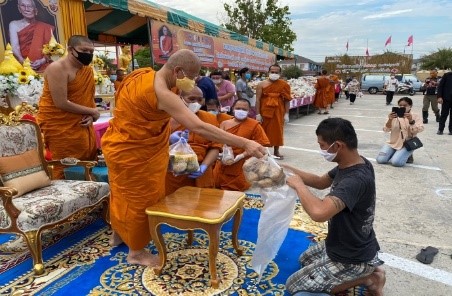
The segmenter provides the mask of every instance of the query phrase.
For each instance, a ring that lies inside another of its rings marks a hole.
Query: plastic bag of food
[[[190,146],[187,142],[185,138],[181,137],[179,141],[173,144],[169,148],[169,166],[168,170],[177,176],[177,175],[188,174],[199,170],[199,165],[197,156]]]
[[[223,146],[222,159],[222,163],[226,165],[232,165],[234,162],[234,155],[232,147],[229,146],[225,144]]]
[[[251,185],[251,187],[258,188],[266,188],[279,187],[285,184],[285,174],[283,170],[279,165],[273,158],[267,155],[259,159],[254,157],[252,157],[246,160],[243,166],[244,175],[246,179]]]
[[[294,189],[286,184],[282,186],[264,189],[261,189],[261,194],[264,204],[264,206],[261,212],[258,225],[258,233],[256,245],[251,262],[251,266],[259,275],[258,282],[259,282],[267,266],[276,256],[287,234],[290,223],[293,217],[296,203],[298,197]]]

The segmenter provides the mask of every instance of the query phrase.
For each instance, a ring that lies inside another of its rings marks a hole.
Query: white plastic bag
[[[267,155],[259,159],[254,157],[252,157],[246,160],[243,166],[244,175],[246,180],[250,183],[252,187],[259,188],[276,188],[285,184],[285,174],[283,170],[279,165],[273,158]]]
[[[184,174],[188,174],[199,170],[199,166],[198,159],[196,154],[191,147],[187,142],[185,138],[181,137],[179,141],[173,144],[169,148],[169,156],[170,154],[169,163],[169,171],[173,173],[175,176]]]
[[[225,144],[223,145],[222,158],[222,163],[226,165],[230,165],[234,163],[234,155],[232,147],[229,146]]]
[[[277,187],[272,187],[271,189],[261,190],[261,195],[264,202],[264,206],[261,213],[258,225],[258,236],[256,245],[251,262],[251,266],[259,275],[258,282],[259,282],[268,264],[275,258],[287,234],[290,223],[293,217],[296,203],[298,197],[295,190],[287,185]]]

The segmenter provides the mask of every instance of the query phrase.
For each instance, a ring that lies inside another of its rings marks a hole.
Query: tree
[[[288,5],[279,7],[279,0],[267,0],[264,6],[264,0],[236,0],[234,4],[223,3],[223,5],[228,17],[227,22],[223,24],[226,28],[239,34],[265,42],[270,43],[278,47],[289,51],[293,51],[292,43],[296,40],[296,34],[290,28],[292,23],[289,17],[290,14]]]
[[[442,48],[437,51],[427,55],[422,56],[420,60],[421,64],[421,68],[425,70],[436,69],[441,69],[445,70],[448,69],[452,69],[452,48]]]
[[[292,79],[293,78],[295,79],[300,77],[303,73],[302,71],[298,66],[294,65],[290,65],[282,70],[282,75],[288,79]]]
[[[134,53],[134,60],[135,58],[140,68],[145,67],[150,67],[152,63],[150,48],[148,47],[145,47],[141,48]]]

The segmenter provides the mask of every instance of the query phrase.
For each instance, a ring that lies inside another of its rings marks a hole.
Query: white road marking
[[[430,170],[438,171],[442,171],[442,169],[438,167],[421,165],[411,164],[407,164],[404,166],[406,166],[423,169]],[[317,150],[301,148],[288,146],[282,146],[283,149],[293,150],[298,151],[302,151],[306,152],[315,153],[319,154],[319,151]],[[376,159],[365,156],[369,161],[376,162]]]
[[[421,263],[414,262],[410,260],[399,257],[386,253],[381,253],[377,256],[384,261],[385,261],[385,265],[407,272],[411,273],[424,278],[451,286],[452,286],[452,273],[443,270],[437,269]]]

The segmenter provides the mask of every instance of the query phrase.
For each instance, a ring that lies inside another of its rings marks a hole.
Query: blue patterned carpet
[[[163,227],[165,240],[168,250],[168,261],[160,277],[154,275],[152,269],[126,263],[127,248],[123,245],[113,248],[108,245],[109,229],[102,220],[93,216],[75,225],[68,225],[60,229],[45,233],[43,237],[44,250],[45,274],[37,277],[32,271],[32,262],[21,238],[9,235],[0,235],[0,295],[177,295],[287,295],[284,285],[287,277],[299,267],[297,260],[300,253],[306,249],[311,242],[308,238],[309,234],[298,229],[302,222],[297,220],[296,215],[286,238],[276,258],[271,262],[261,280],[257,284],[257,274],[249,267],[256,241],[258,220],[262,204],[259,198],[247,198],[243,217],[239,233],[239,242],[245,251],[242,256],[236,256],[231,241],[232,222],[227,223],[222,230],[217,265],[219,275],[222,281],[218,290],[208,286],[209,277],[208,266],[208,237],[203,231],[195,231],[195,243],[191,246],[185,245],[186,233],[169,227]],[[149,244],[150,251],[156,253],[155,245]]]

